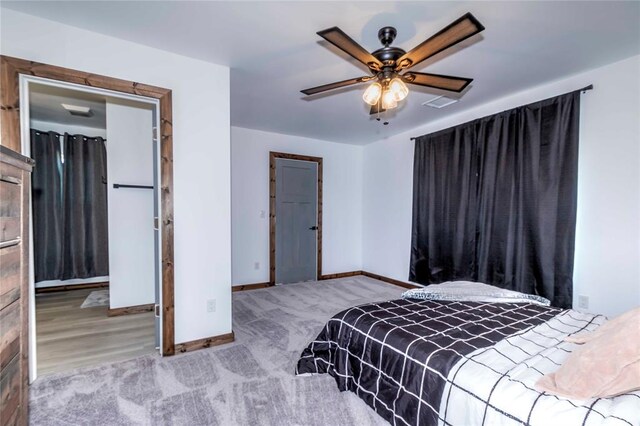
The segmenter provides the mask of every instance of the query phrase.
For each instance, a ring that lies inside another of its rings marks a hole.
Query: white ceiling
[[[105,97],[99,95],[45,85],[35,84],[30,85],[29,97],[30,119],[64,125],[82,126],[100,129],[106,129],[106,106]],[[62,107],[62,103],[91,108],[92,115],[90,117],[76,116],[72,115]],[[50,129],[37,129],[45,131]]]
[[[131,99],[124,99],[103,94],[97,94],[75,89],[53,86],[45,84],[31,83],[29,87],[29,119],[62,125],[80,126],[98,129],[106,130],[107,122],[106,103],[114,103],[144,109],[153,109],[153,104],[138,101]],[[62,103],[83,107],[90,107],[92,114],[89,118],[70,114],[67,110],[62,107]],[[45,131],[50,129],[37,129]]]
[[[505,95],[635,55],[640,53],[640,2],[369,2],[242,2],[133,1],[119,2],[3,2],[2,6],[82,28],[231,67],[231,125],[356,144],[365,144],[415,127]],[[469,10],[487,27],[484,32],[420,64],[414,70],[475,78],[458,103],[439,110],[420,105],[439,93],[412,86],[410,96],[389,117],[390,125],[384,126],[370,117],[361,97],[363,85],[305,99],[299,90],[322,84],[365,75],[366,69],[320,39],[315,32],[333,26],[338,26],[369,50],[378,49],[377,29],[388,24],[398,29],[395,45],[408,50]]]

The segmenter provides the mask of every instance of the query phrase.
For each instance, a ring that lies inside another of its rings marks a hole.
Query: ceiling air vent
[[[71,115],[78,116],[87,117],[91,117],[93,114],[90,108],[91,107],[78,106],[76,105],[64,104],[65,103],[61,104],[64,109],[68,111]]]
[[[445,96],[438,96],[436,97],[423,103],[422,105],[440,109],[441,108],[445,107],[454,103],[458,102],[458,100],[456,99],[449,98]]]

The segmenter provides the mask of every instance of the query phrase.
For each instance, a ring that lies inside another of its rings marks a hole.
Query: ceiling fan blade
[[[402,78],[406,83],[456,92],[461,93],[474,79],[451,76],[416,72],[411,71],[404,74]]]
[[[381,107],[381,102],[377,102],[379,103],[372,105],[370,111],[370,115],[373,115],[387,111]]]
[[[335,89],[359,83],[365,82],[370,80],[375,77],[369,76],[365,76],[363,77],[355,78],[323,85],[307,89],[302,90],[301,92],[306,95],[311,95]]]
[[[410,68],[444,50],[484,30],[484,26],[469,12],[449,25],[402,56],[397,61],[396,71]]]
[[[379,71],[383,64],[355,41],[340,29],[336,26],[316,33],[329,42],[373,70]]]

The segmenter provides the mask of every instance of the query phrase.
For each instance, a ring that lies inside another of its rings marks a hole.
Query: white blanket
[[[535,384],[542,375],[557,370],[562,363],[578,345],[563,341],[566,336],[580,332],[594,330],[605,321],[604,317],[567,310],[545,323],[503,340],[491,347],[478,350],[463,358],[450,370],[448,382],[443,393],[440,408],[441,425],[534,425],[547,426],[640,425],[640,391],[626,394],[612,398],[578,401],[539,392],[535,389]]]

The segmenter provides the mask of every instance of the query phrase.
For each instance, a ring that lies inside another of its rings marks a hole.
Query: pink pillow
[[[548,374],[539,379],[536,386],[539,390],[570,398],[581,399],[581,400],[599,397],[609,397],[640,389],[640,308],[636,308],[606,323],[592,333],[584,333],[583,337],[573,336],[587,342],[573,352],[556,372]]]
[[[637,319],[640,312],[640,307],[633,309],[608,321],[594,331],[588,332],[584,332],[574,335],[569,336],[563,340],[565,341],[580,344],[585,343],[612,331],[635,318]]]

